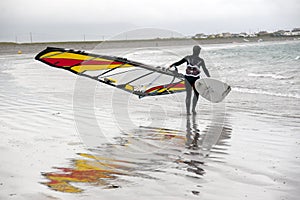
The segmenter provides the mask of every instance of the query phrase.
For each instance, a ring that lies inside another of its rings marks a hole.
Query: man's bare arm
[[[202,66],[203,70],[207,77],[210,77],[209,71],[207,69],[204,61],[203,60],[203,65]]]

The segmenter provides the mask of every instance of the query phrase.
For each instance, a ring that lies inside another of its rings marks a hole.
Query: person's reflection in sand
[[[187,126],[186,132],[187,130],[186,139],[186,146],[188,149],[192,149],[194,150],[199,149],[200,130],[199,128],[198,130],[198,126],[196,122],[196,118],[194,114],[192,117],[188,116],[187,115],[187,119],[186,128]],[[192,125],[191,122],[191,117],[192,119]]]
[[[186,138],[186,144],[185,142],[186,148],[190,150],[189,151],[185,153],[185,158],[183,162],[188,165],[187,170],[188,171],[196,174],[202,176],[205,172],[201,165],[205,164],[200,160],[199,159],[199,155],[200,155],[199,151],[201,139],[200,129],[198,129],[198,126],[196,122],[196,118],[194,114],[193,116],[187,116],[186,131],[187,131]]]
[[[207,162],[208,156],[210,161],[215,161],[222,162],[223,157],[226,153],[226,148],[220,148],[224,150],[223,152],[214,152],[215,154],[219,154],[222,156],[218,157],[217,155],[209,156],[211,152],[215,147],[216,145],[223,146],[227,146],[226,140],[230,138],[231,128],[230,124],[228,124],[226,119],[224,115],[215,115],[213,120],[207,125],[205,129],[201,132],[197,123],[197,119],[195,115],[191,116],[187,116],[186,121],[187,119],[186,126],[186,140],[185,145],[187,150],[184,154],[184,163],[188,165],[187,171],[197,174],[202,176],[205,172],[203,168],[204,162]]]

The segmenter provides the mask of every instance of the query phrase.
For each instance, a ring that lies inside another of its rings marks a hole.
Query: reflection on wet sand
[[[126,182],[126,176],[137,177],[141,177],[147,179],[162,179],[159,175],[155,175],[156,171],[171,174],[177,176],[186,176],[196,178],[201,178],[205,173],[204,164],[207,162],[223,162],[222,159],[226,153],[228,139],[230,139],[231,130],[230,125],[225,119],[224,123],[212,122],[202,131],[200,131],[196,116],[187,116],[186,123],[186,131],[154,127],[141,127],[135,131],[133,135],[120,138],[116,138],[117,144],[108,145],[104,148],[98,149],[95,155],[79,153],[80,159],[72,159],[72,167],[66,168],[55,168],[56,172],[41,173],[48,181],[43,183],[53,190],[69,193],[79,193],[85,190],[72,184],[77,183],[87,183],[94,186],[100,186],[105,189],[109,189],[121,187],[120,182]],[[181,172],[174,173],[166,168],[175,168]],[[142,147],[146,152],[138,153],[133,151],[139,151]],[[177,164],[176,168],[173,163]]]
[[[195,150],[199,148],[200,139],[200,129],[198,129],[198,124],[196,122],[196,118],[194,114],[192,117],[192,125],[191,122],[190,116],[187,116],[186,131],[187,131],[186,138],[186,147],[189,149],[193,149]]]
[[[50,182],[43,183],[52,189],[57,191],[71,193],[76,193],[84,191],[77,187],[72,186],[69,182],[78,183],[88,183],[99,186],[118,187],[114,185],[110,185],[107,180],[116,178],[116,175],[125,175],[129,168],[121,164],[125,161],[111,159],[107,158],[97,157],[89,154],[85,154],[81,153],[82,154],[78,154],[84,158],[80,159],[72,160],[73,168],[55,168],[61,171],[59,172],[42,173],[43,176],[47,178]]]
[[[200,153],[197,152],[201,146],[202,135],[200,133],[200,128],[199,130],[198,125],[196,122],[196,118],[194,114],[192,117],[188,116],[187,118],[186,129],[186,148],[193,151],[189,151],[184,154],[189,155],[193,155],[194,158],[185,160],[182,162],[188,165],[187,171],[190,172],[194,173],[201,176],[205,173],[205,170],[200,166],[204,166],[204,162],[196,159],[198,158],[199,160]],[[189,118],[192,118],[192,122],[191,124],[191,119]]]
[[[201,132],[199,128],[199,124],[197,123],[197,119],[195,115],[187,117],[186,130],[186,140],[185,144],[187,150],[182,157],[182,162],[188,165],[187,171],[192,172],[198,175],[202,176],[205,172],[202,166],[204,165],[206,159],[209,155],[212,149],[216,148],[216,145],[221,145],[226,146],[226,142],[224,140],[230,139],[230,134],[232,130],[229,125],[225,120],[224,123],[220,123],[220,120],[214,120]],[[222,154],[226,154],[225,150],[224,148]],[[213,161],[218,161],[215,156]]]

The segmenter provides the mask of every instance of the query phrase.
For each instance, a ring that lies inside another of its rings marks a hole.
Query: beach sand
[[[300,172],[300,126],[299,115],[288,112],[284,115],[266,110],[259,106],[255,99],[260,99],[271,105],[273,100],[277,97],[279,102],[287,102],[296,113],[299,105],[299,99],[241,92],[237,90],[232,91],[223,103],[215,105],[201,99],[198,106],[196,116],[184,116],[184,93],[171,97],[147,98],[140,100],[133,96],[103,85],[97,85],[94,98],[95,102],[91,116],[84,103],[87,98],[83,92],[74,103],[74,91],[79,80],[71,73],[49,67],[33,59],[36,54],[50,44],[27,44],[23,45],[1,46],[0,91],[0,134],[1,138],[0,147],[0,199],[129,199],[213,199],[232,200],[251,199],[255,200],[278,199],[295,200],[299,198]],[[72,43],[61,46],[77,49],[93,49],[97,44]],[[116,51],[113,47],[106,52],[112,53]],[[20,48],[24,54],[15,54]],[[93,123],[92,117],[96,118],[97,125]],[[86,80],[85,84],[94,84]],[[127,47],[134,44],[127,42]]]

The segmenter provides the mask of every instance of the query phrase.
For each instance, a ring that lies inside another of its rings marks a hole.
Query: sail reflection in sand
[[[92,184],[95,186],[106,186],[106,188],[115,188],[119,186],[111,184],[110,185],[109,180],[115,180],[117,175],[126,175],[130,168],[131,163],[125,161],[93,156],[94,155],[80,153],[79,155],[83,158],[81,159],[76,159],[72,160],[73,167],[67,168],[54,168],[61,171],[55,172],[41,173],[45,178],[50,181],[41,183],[46,185],[53,190],[61,192],[72,193],[78,193],[84,190],[74,186],[70,183],[87,183]]]
[[[228,145],[226,140],[230,139],[231,129],[229,124],[225,123],[212,122],[202,131],[200,131],[196,116],[187,116],[186,131],[176,130],[166,128],[150,127],[141,127],[137,130],[133,130],[133,135],[127,135],[121,138],[116,138],[116,144],[108,144],[92,150],[93,155],[89,154],[80,153],[78,159],[72,159],[71,167],[63,168],[55,168],[56,172],[41,173],[48,181],[43,183],[53,190],[68,193],[79,193],[84,191],[85,186],[76,184],[77,183],[82,183],[107,189],[117,188],[127,184],[126,183],[134,181],[133,177],[140,179],[151,179],[162,180],[161,173],[171,176],[177,176],[197,178],[201,178],[205,173],[204,164],[208,162],[221,162]],[[125,179],[130,176],[130,181]],[[218,153],[221,156],[217,157]]]

